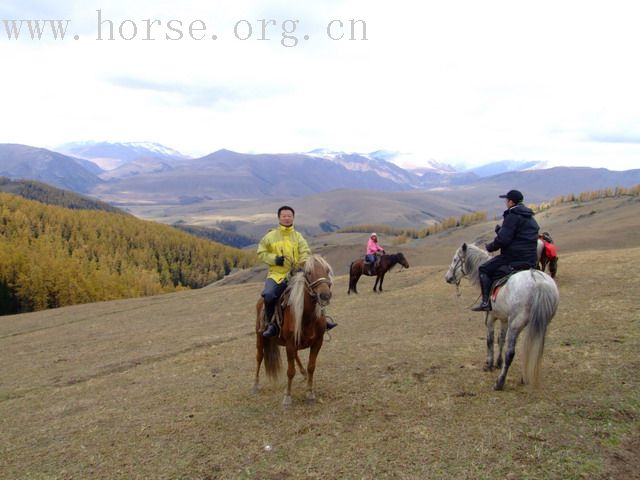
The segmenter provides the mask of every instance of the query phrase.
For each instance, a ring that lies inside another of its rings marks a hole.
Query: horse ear
[[[463,243],[462,247],[462,251],[465,252],[467,251],[467,246],[466,242],[464,243]]]

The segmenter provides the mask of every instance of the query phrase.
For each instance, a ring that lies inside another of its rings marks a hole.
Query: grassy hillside
[[[218,279],[235,267],[246,267],[254,261],[251,254],[193,237],[167,226],[139,220],[131,216],[99,211],[75,210],[44,204],[7,193],[0,193],[0,314],[23,312],[80,303],[161,293],[186,287],[195,288],[204,286]]]
[[[595,242],[589,250],[564,249],[558,282],[561,296],[559,311],[550,326],[545,347],[542,386],[537,390],[519,385],[519,349],[503,393],[491,390],[497,373],[482,371],[485,349],[483,316],[467,309],[479,293],[464,283],[461,298],[443,279],[454,246],[435,263],[395,273],[381,296],[364,289],[359,296],[346,296],[346,277],[337,277],[330,313],[339,323],[320,351],[315,377],[318,404],[304,404],[304,382],[296,375],[291,409],[281,407],[285,379],[264,385],[258,395],[250,395],[255,362],[254,307],[262,283],[208,288],[161,296],[77,306],[4,318],[0,325],[0,478],[202,479],[337,478],[377,479],[630,479],[638,477],[640,437],[640,383],[638,379],[640,339],[640,272],[619,267],[639,263],[640,247],[628,244],[603,251]]]

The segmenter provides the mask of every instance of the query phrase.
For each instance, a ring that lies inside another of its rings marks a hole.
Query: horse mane
[[[305,296],[307,279],[306,281],[306,276],[312,274],[318,266],[327,272],[329,280],[333,283],[333,272],[332,268],[326,260],[317,254],[313,254],[307,259],[304,265],[304,269],[296,273],[291,279],[289,283],[290,287],[290,294],[288,304],[292,309],[294,320],[294,335],[296,344],[298,344],[300,339]],[[319,316],[319,311],[320,307],[316,303],[316,316]]]
[[[477,285],[479,284],[479,272],[478,270],[480,265],[489,259],[489,254],[476,245],[471,244],[467,244],[464,267],[468,277],[472,284]],[[464,247],[460,247],[456,255],[460,255],[460,251]]]

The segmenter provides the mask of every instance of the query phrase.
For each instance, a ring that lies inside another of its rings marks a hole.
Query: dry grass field
[[[372,278],[361,279],[360,295],[346,296],[347,276],[338,276],[329,312],[340,324],[325,341],[316,370],[316,404],[306,405],[301,375],[295,378],[293,404],[287,411],[281,407],[285,378],[276,383],[264,382],[258,395],[250,394],[255,367],[254,306],[262,283],[224,285],[155,297],[100,303],[0,318],[0,479],[295,479],[299,478],[360,479],[489,479],[640,479],[640,254],[638,201],[604,200],[576,207],[565,206],[540,214],[559,247],[560,308],[548,331],[539,389],[519,385],[518,350],[504,392],[492,391],[497,372],[482,372],[485,350],[483,314],[468,311],[480,292],[463,282],[460,298],[443,277],[458,242],[477,239],[492,231],[493,221],[406,245],[411,269],[391,271],[385,282],[386,293],[372,294]],[[340,239],[327,237],[316,242],[329,260],[340,264],[337,272],[359,246],[340,245]]]

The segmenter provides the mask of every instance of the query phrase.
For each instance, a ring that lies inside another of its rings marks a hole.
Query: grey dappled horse
[[[546,330],[557,309],[559,301],[559,294],[555,281],[548,275],[538,270],[532,269],[514,273],[501,288],[492,304],[492,311],[487,312],[487,357],[484,369],[488,371],[501,367],[501,372],[493,389],[503,390],[507,372],[514,357],[517,338],[521,331],[528,325],[527,333],[524,342],[522,360],[522,383],[537,384],[544,346]],[[465,243],[456,251],[445,277],[447,283],[459,285],[461,279],[466,276],[475,285],[479,284],[479,266],[491,257],[487,252],[474,245]],[[498,319],[501,323],[499,342],[499,355],[494,364],[494,321]],[[506,338],[507,348],[503,363],[502,354]]]

